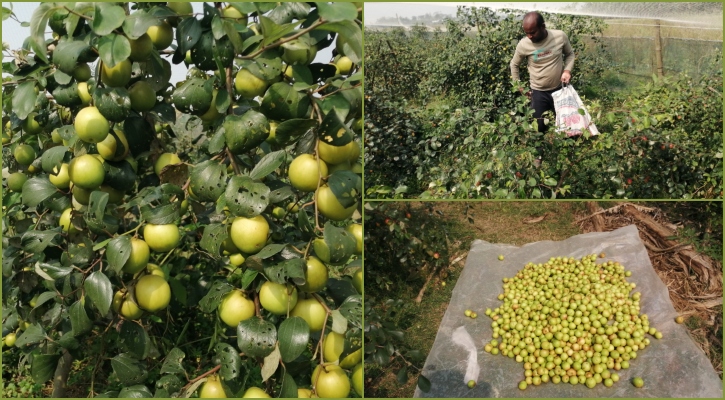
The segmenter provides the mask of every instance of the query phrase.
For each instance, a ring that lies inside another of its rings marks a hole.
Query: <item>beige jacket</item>
[[[561,83],[561,76],[564,70],[572,71],[575,56],[567,35],[561,30],[547,29],[548,35],[541,43],[534,43],[526,37],[520,39],[510,64],[512,79],[516,81],[520,80],[519,71],[519,66],[524,59],[528,60],[528,69],[530,77],[530,87],[535,90],[546,91],[556,89]]]

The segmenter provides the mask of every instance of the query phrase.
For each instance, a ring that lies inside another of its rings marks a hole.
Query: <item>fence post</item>
[[[664,77],[663,65],[663,61],[661,44],[660,25],[660,20],[656,18],[655,23],[655,38],[654,42],[655,46],[655,54],[657,73],[658,77]]]

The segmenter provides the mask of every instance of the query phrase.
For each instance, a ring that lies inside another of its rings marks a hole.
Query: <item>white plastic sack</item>
[[[580,136],[587,130],[592,136],[600,134],[599,133],[584,105],[584,104],[571,84],[564,86],[559,90],[552,93],[555,107],[556,117],[556,128],[557,132],[565,132],[567,137]]]

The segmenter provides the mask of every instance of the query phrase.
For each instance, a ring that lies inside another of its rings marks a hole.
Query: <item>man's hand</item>
[[[566,70],[563,71],[561,78],[561,82],[568,85],[571,79],[571,75],[570,71]]]
[[[524,94],[524,90],[521,86],[519,89],[519,91],[522,95],[526,95],[527,98],[530,99],[532,94],[531,90],[530,90],[525,93]]]

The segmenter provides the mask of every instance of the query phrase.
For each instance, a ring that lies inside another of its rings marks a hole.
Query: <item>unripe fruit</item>
[[[160,175],[162,169],[168,165],[172,165],[181,163],[181,161],[177,154],[171,153],[164,153],[159,156],[154,165],[154,170],[156,175]]]
[[[17,146],[14,150],[13,154],[18,164],[26,166],[30,165],[34,161],[36,157],[36,153],[34,149],[30,145],[22,144]]]
[[[292,161],[289,168],[289,177],[291,185],[300,191],[309,192],[317,190],[318,182],[320,177],[326,177],[328,174],[328,168],[326,164],[323,160],[318,160],[313,156],[309,154],[301,154]]]
[[[149,37],[154,46],[157,50],[161,50],[165,49],[170,46],[173,41],[173,28],[165,21],[158,25],[149,27],[146,33]]]
[[[8,333],[3,340],[6,346],[11,347],[13,347],[15,345],[17,337],[15,332],[10,332],[12,333]]]
[[[167,252],[177,247],[180,242],[181,237],[179,229],[175,224],[167,224],[161,225],[147,224],[144,228],[143,232],[144,238],[150,249],[157,252]]]
[[[81,100],[83,106],[87,106],[91,103],[92,97],[88,89],[88,87],[87,82],[81,82],[77,84],[77,92]],[[55,138],[54,141],[55,143]]]
[[[80,63],[73,69],[73,75],[74,79],[79,82],[84,82],[88,81],[91,77],[91,71],[90,66],[86,63]]]
[[[259,294],[260,303],[265,310],[277,315],[286,315],[288,311],[292,309],[297,305],[298,297],[296,286],[278,284],[267,280],[261,287]]]
[[[156,275],[145,275],[138,280],[135,289],[135,295],[138,305],[143,309],[150,312],[156,312],[165,309],[170,302],[171,296],[170,286],[165,279]]]
[[[634,379],[633,377],[632,383],[636,388],[640,388],[643,387],[644,383],[643,379],[640,377],[635,377]]]
[[[67,163],[62,163],[60,168],[54,166],[53,173],[49,174],[49,179],[52,184],[58,188],[64,190],[69,188],[70,182],[69,172],[69,167]]]
[[[129,57],[130,61],[137,61],[139,62],[148,60],[150,56],[154,46],[148,34],[145,33],[135,40],[128,39],[131,46],[131,53]]]
[[[270,395],[260,388],[256,387],[251,387],[247,389],[243,395],[243,398],[270,398]]]
[[[364,243],[363,236],[363,228],[362,224],[353,223],[347,226],[346,231],[350,233],[355,237],[356,241],[356,247],[355,254],[361,255]]]
[[[7,181],[8,189],[12,191],[19,192],[21,191],[24,184],[28,178],[24,173],[20,172],[16,172],[8,175]]]
[[[318,154],[320,158],[328,164],[339,164],[349,160],[354,147],[358,145],[353,141],[352,141],[345,145],[341,146],[335,146],[328,144],[321,140],[318,143]]]
[[[254,75],[248,69],[240,69],[237,74],[234,82],[236,93],[245,98],[252,98],[263,95],[268,87],[268,83],[262,79]]]
[[[91,107],[90,106],[82,109],[76,116],[74,123],[74,127],[80,139],[88,143],[99,143],[105,139],[110,129],[110,125],[108,121],[100,112],[96,107]]]
[[[130,60],[126,59],[111,67],[104,63],[102,64],[101,73],[101,80],[103,84],[109,87],[125,87],[131,79],[132,64]]]
[[[364,397],[363,386],[364,375],[363,370],[363,366],[360,362],[353,370],[352,379],[352,386],[355,391],[360,397]]]
[[[145,268],[149,262],[150,254],[150,250],[148,244],[143,240],[135,238],[131,238],[130,245],[131,243],[131,251],[128,259],[123,267],[123,271],[130,274],[135,274]]]
[[[144,112],[153,109],[156,103],[156,93],[150,84],[145,81],[138,81],[131,86],[128,91],[131,103],[131,107],[138,112]]]
[[[239,290],[233,290],[225,296],[219,306],[219,315],[223,322],[232,327],[236,327],[240,322],[248,319],[254,316],[255,312],[255,307],[254,302],[250,300]]]
[[[25,132],[30,135],[34,135],[38,134],[42,132],[42,127],[36,120],[37,113],[33,112],[32,111],[22,123],[22,127]]]
[[[353,63],[351,59],[345,56],[342,56],[335,64],[338,69],[340,74],[344,75],[348,75],[352,69],[353,65]]]
[[[310,256],[307,260],[305,274],[305,279],[306,281],[304,285],[300,286],[300,290],[310,293],[316,292],[324,288],[327,283],[329,275],[327,267],[316,257]]]

